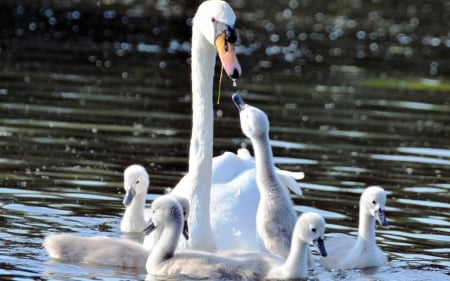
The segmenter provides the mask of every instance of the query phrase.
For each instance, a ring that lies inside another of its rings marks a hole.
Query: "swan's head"
[[[378,221],[381,226],[388,226],[387,219],[385,213],[385,208],[387,195],[384,189],[378,186],[370,186],[362,193],[360,201],[360,207],[372,216]]]
[[[173,196],[177,201],[180,205],[182,209],[183,213],[184,220],[184,224],[182,233],[183,235],[186,239],[187,241],[189,238],[189,232],[187,219],[188,219],[190,211],[190,205],[188,199],[187,199],[184,197],[177,195],[172,195],[174,194],[170,195]]]
[[[181,231],[182,229],[182,225],[184,220],[182,207],[176,198],[170,195],[162,195],[153,201],[151,208],[151,217],[149,225],[143,231],[145,235],[149,235],[152,232],[159,229],[160,231],[166,227],[175,227]]]
[[[326,225],[324,218],[320,215],[314,212],[306,212],[301,215],[297,221],[296,225],[294,229],[294,235],[293,239],[298,239],[307,243],[311,245],[317,245],[317,246],[321,255],[326,258],[327,254],[324,243],[324,237]]]
[[[257,138],[268,135],[270,126],[268,118],[266,114],[261,110],[255,107],[249,105],[245,103],[243,99],[237,94],[233,94],[232,98],[240,113],[241,128],[244,135],[250,138]]]
[[[234,45],[237,39],[237,35],[235,27],[236,17],[230,5],[224,1],[210,0],[202,3],[199,7],[193,19],[193,28],[199,30],[204,37],[211,45],[216,47],[220,59],[227,75],[233,79],[236,79],[240,77],[242,72],[234,49]]]
[[[126,206],[130,205],[136,195],[141,194],[146,194],[149,186],[150,180],[149,176],[147,172],[143,166],[134,164],[126,168],[124,172],[124,188],[126,192],[125,196],[122,203]]]

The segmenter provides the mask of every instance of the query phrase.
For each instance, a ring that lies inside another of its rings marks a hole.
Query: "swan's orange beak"
[[[241,68],[234,49],[234,45],[226,40],[226,35],[222,34],[216,38],[215,43],[219,57],[222,63],[224,69],[228,76],[233,79],[236,79],[240,77],[242,73]]]

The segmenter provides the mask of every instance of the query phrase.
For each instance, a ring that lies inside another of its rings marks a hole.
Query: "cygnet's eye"
[[[312,228],[311,231],[315,233],[316,233],[316,228]]]
[[[376,203],[375,199],[374,201],[373,199],[372,204],[375,205]]]
[[[138,180],[137,179],[135,183],[138,184],[141,182]]]
[[[214,17],[212,17],[211,20],[213,22],[215,22],[216,21]]]

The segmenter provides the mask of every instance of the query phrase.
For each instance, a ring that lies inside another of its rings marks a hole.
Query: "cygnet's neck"
[[[133,199],[130,205],[126,207],[122,220],[122,228],[128,228],[129,231],[138,232],[142,231],[144,229],[146,222],[144,217],[145,197],[145,193],[137,193]]]
[[[154,233],[152,233],[156,238],[155,244],[150,253],[146,263],[146,267],[149,274],[155,274],[159,268],[161,263],[170,258],[173,257],[182,229],[182,221],[167,221],[166,225],[161,229],[156,229]]]
[[[310,249],[307,243],[298,239],[293,239],[291,246],[290,252],[285,262],[282,266],[284,272],[286,277],[295,278],[307,276],[308,268],[308,257]]]
[[[268,131],[262,135],[255,137],[250,138],[254,149],[255,158],[256,166],[256,173],[258,185],[259,188],[265,188],[264,192],[260,192],[262,196],[266,195],[267,196],[277,195],[277,197],[279,193],[280,185],[278,181],[273,167],[274,167],[272,150],[269,141]]]
[[[192,41],[192,59],[191,63],[192,73],[192,134],[190,143],[189,162],[189,173],[191,177],[191,184],[186,191],[189,198],[191,198],[191,210],[189,218],[191,233],[191,238],[188,242],[191,247],[195,249],[211,251],[215,251],[215,245],[210,224],[210,193],[212,166],[213,126],[213,110],[212,97],[213,79],[216,55],[216,50],[196,27],[194,22]]]
[[[361,243],[375,244],[375,219],[360,203],[359,218],[358,240],[359,243]]]

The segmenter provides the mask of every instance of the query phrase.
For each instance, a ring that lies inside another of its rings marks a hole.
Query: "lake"
[[[444,1],[318,1],[302,0],[254,1],[229,1],[237,13],[239,37],[237,50],[244,74],[234,89],[230,79],[223,78],[220,100],[215,106],[215,128],[214,155],[251,145],[240,130],[238,113],[230,97],[237,90],[248,103],[264,110],[270,118],[272,146],[277,166],[284,169],[304,172],[306,176],[301,182],[304,197],[292,196],[299,212],[315,211],[325,216],[328,232],[357,233],[358,201],[363,188],[378,184],[388,192],[387,209],[389,228],[377,227],[377,243],[389,257],[389,266],[362,270],[330,271],[320,267],[310,275],[310,280],[444,280],[450,276],[450,145],[450,34],[448,30],[449,4]],[[41,244],[45,235],[57,232],[120,237],[119,223],[123,212],[122,171],[132,163],[144,164],[152,177],[147,203],[177,183],[187,170],[191,122],[190,61],[190,21],[199,2],[109,0],[97,1],[4,1],[0,5],[0,214],[1,225],[0,274],[3,280],[144,280],[146,271],[66,263],[49,259]],[[217,66],[214,98],[218,99],[220,67]]]

